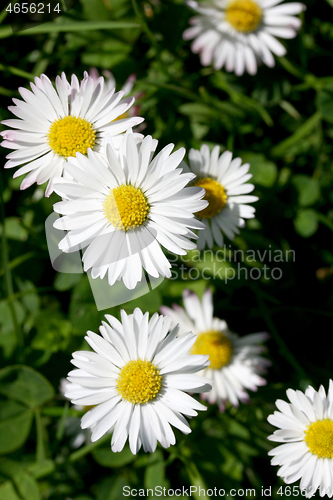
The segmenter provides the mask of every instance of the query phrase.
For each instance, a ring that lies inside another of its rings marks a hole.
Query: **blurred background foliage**
[[[277,398],[284,399],[287,387],[304,389],[308,384],[329,386],[333,347],[325,333],[332,323],[333,219],[333,1],[307,0],[302,29],[296,39],[287,41],[288,57],[276,59],[276,68],[261,67],[255,77],[234,75],[200,66],[199,59],[181,37],[192,14],[182,0],[80,0],[71,11],[49,23],[13,35],[5,9],[0,14],[0,120],[10,118],[11,97],[19,97],[17,88],[44,72],[52,79],[63,71],[69,76],[74,72],[80,78],[91,67],[114,72],[118,91],[133,72],[137,78],[133,94],[140,93],[140,115],[145,118],[144,134],[151,134],[159,140],[159,149],[172,141],[176,147],[199,148],[203,143],[228,149],[250,163],[258,200],[256,216],[232,243],[226,239],[225,260],[212,255],[204,264],[193,251],[186,262],[174,262],[175,272],[184,266],[182,279],[165,280],[154,292],[123,305],[129,313],[137,306],[154,314],[162,304],[181,303],[182,289],[189,288],[201,295],[208,285],[214,289],[215,316],[226,319],[231,329],[241,335],[266,330],[272,335],[268,345],[272,366],[267,375],[268,385],[251,395],[251,404],[220,414],[215,405],[191,421],[192,434],[186,437],[176,431],[177,445],[165,451],[160,447],[152,456],[141,451],[135,458],[127,449],[116,455],[110,451],[110,435],[93,444],[78,426],[83,410],[71,407],[61,395],[60,382],[70,369],[71,352],[87,347],[83,338],[87,328],[96,332],[105,312],[119,317],[119,307],[98,312],[85,274],[61,274],[53,270],[48,255],[44,225],[58,197],[43,198],[43,186],[20,191],[21,178],[12,179],[13,171],[1,169],[1,191],[0,338],[0,500],[96,500],[121,499],[123,485],[139,488],[198,486],[209,488],[255,488],[259,499],[262,487],[272,487],[272,498],[290,496],[276,493],[282,484],[266,455],[271,446],[266,438],[273,430],[266,420]],[[246,279],[246,272],[238,273],[238,263],[247,270],[279,267],[283,278]],[[235,250],[254,251],[259,258],[240,261]],[[268,251],[283,251],[283,262],[273,262]],[[209,281],[199,277],[203,266],[208,267]],[[2,165],[8,151],[0,150]]]

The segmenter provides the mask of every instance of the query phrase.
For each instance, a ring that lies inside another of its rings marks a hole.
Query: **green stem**
[[[65,405],[61,407],[47,407],[41,408],[41,414],[46,416],[55,417],[62,417],[64,413],[65,409]],[[67,408],[66,415],[70,417],[79,417],[79,419],[82,415],[82,411],[75,410],[71,408]]]
[[[318,220],[332,231],[333,231],[333,224],[328,218],[328,217],[323,214],[319,212],[317,212],[317,218]]]
[[[69,404],[67,401],[65,405],[63,408],[63,410],[56,434],[56,439],[59,441],[63,438],[65,430],[66,418],[67,420],[69,408]]]
[[[304,80],[304,76],[302,72],[290,61],[287,58],[283,57],[279,57],[278,60],[283,68],[291,74],[297,78],[301,80]]]
[[[19,76],[26,79],[33,80],[34,76],[34,75],[18,68],[11,66],[4,65],[0,63],[0,70],[5,71],[7,71],[17,76]]]
[[[36,252],[35,252],[32,251],[25,254],[14,259],[10,262],[9,262],[8,266],[10,270],[14,269],[14,268],[23,263],[27,260],[37,255]],[[2,267],[0,270],[0,278],[5,272],[5,271]]]
[[[44,430],[43,423],[41,417],[40,409],[35,409],[34,414],[35,412],[36,430],[37,441],[36,448],[36,461],[37,463],[41,463],[45,461],[46,457],[45,443],[44,438]]]
[[[183,88],[176,85],[171,84],[167,84],[155,81],[152,81],[148,79],[141,80],[145,85],[149,85],[168,90],[172,91],[180,95],[189,99],[190,100],[201,102],[200,96],[199,95],[192,92],[188,89]]]
[[[309,118],[290,136],[272,148],[271,152],[272,156],[283,156],[290,147],[294,146],[298,142],[304,138],[312,133],[314,129],[317,129],[320,125],[322,118],[321,112],[316,112]]]
[[[282,311],[283,310],[295,312],[303,314],[307,314],[320,315],[328,317],[333,317],[333,312],[319,310],[308,308],[305,309],[300,306],[280,306],[276,309],[277,313]]]
[[[265,321],[269,329],[269,333],[271,334],[275,341],[278,345],[281,351],[281,353],[284,357],[290,364],[295,370],[299,376],[301,380],[308,380],[308,376],[301,366],[284,341],[279,334],[275,326],[268,309],[265,304],[259,293],[254,288],[255,295],[260,308],[261,314]]]
[[[8,11],[6,10],[8,7],[8,5],[6,5],[6,7],[1,11],[0,16],[0,24],[4,21],[8,14]],[[9,2],[8,3],[9,5]]]
[[[23,347],[24,343],[23,333],[17,320],[14,304],[10,299],[14,294],[13,289],[12,277],[11,272],[9,265],[9,259],[7,241],[5,233],[5,213],[4,204],[2,196],[3,190],[4,192],[2,172],[0,175],[0,199],[1,211],[2,233],[2,253],[3,265],[5,277],[5,284],[8,303],[14,326],[14,331],[15,329],[17,343],[20,348]]]
[[[37,61],[33,69],[33,73],[36,75],[39,75],[45,72],[50,62],[50,56],[53,52],[55,48],[55,46],[59,36],[59,33],[53,32],[55,33],[50,33],[50,35],[46,42],[44,43],[43,48],[44,57],[41,60]]]
[[[8,304],[9,304],[22,297],[26,295],[31,294],[38,293],[38,294],[46,292],[54,292],[54,288],[52,287],[40,287],[35,289],[23,290],[19,292],[15,293],[14,293],[9,297],[6,300]]]
[[[140,10],[140,9],[136,0],[132,0],[132,5],[137,18],[139,23],[140,23],[142,28],[144,31],[157,52],[159,52],[159,47],[156,39],[152,32],[150,30],[143,15]]]
[[[105,434],[102,438],[95,442],[91,443],[76,451],[72,453],[69,457],[69,461],[72,463],[77,461],[83,457],[88,454],[103,443],[111,440],[111,438],[110,434]]]
[[[3,87],[0,86],[0,95],[3,95],[7,97],[13,97],[15,96],[15,92],[7,89]]]

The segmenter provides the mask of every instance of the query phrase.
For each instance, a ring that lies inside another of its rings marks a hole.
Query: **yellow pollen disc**
[[[329,419],[325,419],[325,420],[314,422],[310,424],[305,432],[305,441],[311,453],[316,455],[321,458],[333,458],[333,421]]]
[[[149,361],[139,359],[135,361],[130,361],[123,367],[117,380],[117,390],[123,399],[134,404],[143,404],[155,398],[159,393],[161,386],[162,377],[159,373],[158,368]]]
[[[120,185],[119,187],[112,189],[103,204],[104,213],[107,220],[117,229],[127,231],[144,224],[148,216],[149,210],[149,205],[146,198],[140,188],[136,188],[130,185]]]
[[[204,178],[200,178],[191,185],[204,188],[206,192],[204,199],[208,201],[209,205],[203,210],[196,213],[196,215],[202,218],[210,218],[220,213],[226,204],[228,198],[224,188],[218,181],[208,177]]]
[[[251,0],[232,0],[227,5],[225,13],[226,19],[237,31],[245,33],[253,32],[259,25],[262,19],[262,10],[259,5],[255,1]]]
[[[199,335],[194,345],[191,350],[191,354],[196,354],[209,355],[210,364],[210,368],[218,370],[227,365],[231,358],[233,350],[231,341],[223,333],[213,330],[211,330],[206,332]]]
[[[78,152],[86,154],[88,148],[92,148],[95,144],[96,134],[90,122],[84,119],[73,116],[67,116],[53,122],[49,130],[48,137],[48,142],[52,150],[59,155],[65,157],[74,156]]]

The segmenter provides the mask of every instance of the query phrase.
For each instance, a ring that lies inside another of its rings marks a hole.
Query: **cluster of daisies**
[[[154,278],[171,276],[171,265],[161,247],[176,255],[183,255],[196,248],[213,247],[214,243],[223,246],[223,233],[232,240],[245,223],[244,219],[254,217],[254,208],[249,204],[258,198],[249,194],[255,187],[250,183],[249,164],[242,165],[241,158],[232,159],[232,152],[226,151],[221,155],[218,145],[210,154],[208,146],[203,145],[200,151],[192,149],[189,154],[189,166],[183,161],[185,148],[174,151],[171,143],[155,154],[158,142],[152,138],[133,131],[132,127],[142,124],[143,119],[130,112],[135,97],[122,97],[132,84],[130,80],[122,91],[115,93],[115,87],[110,88],[109,79],[85,73],[81,83],[74,74],[69,83],[64,74],[56,78],[55,87],[45,75],[35,79],[30,90],[19,88],[23,100],[13,99],[15,105],[8,108],[18,118],[5,120],[3,124],[12,128],[2,132],[2,146],[14,150],[8,154],[5,168],[21,167],[15,172],[14,177],[26,174],[20,189],[26,189],[34,183],[43,184],[47,182],[46,197],[55,191],[63,200],[54,204],[54,211],[62,215],[53,225],[58,229],[68,231],[58,246],[64,253],[84,250],[82,258],[85,270],[91,273],[92,278],[106,278],[111,287],[116,281],[122,281],[128,289],[134,289],[145,273]]]
[[[81,427],[91,431],[91,440],[96,441],[108,432],[112,432],[111,447],[114,452],[121,451],[128,437],[130,449],[135,455],[142,445],[145,451],[154,452],[158,441],[165,448],[176,442],[171,425],[187,434],[192,431],[184,416],[193,417],[197,415],[197,410],[207,410],[205,406],[185,392],[200,393],[202,400],[207,400],[211,404],[217,403],[222,412],[228,400],[235,407],[249,399],[246,389],[255,390],[267,382],[260,376],[271,363],[261,355],[264,350],[263,342],[268,338],[266,333],[251,334],[240,338],[229,330],[225,322],[213,316],[213,302],[211,292],[208,288],[201,301],[194,293],[185,290],[183,298],[185,310],[176,304],[172,310],[166,307],[161,308],[162,315],[156,313],[149,319],[148,313],[143,314],[137,307],[131,315],[121,310],[121,322],[107,314],[100,328],[100,336],[88,330],[86,340],[93,351],[81,351],[73,354],[72,364],[77,368],[68,374],[68,381],[62,391],[78,407],[93,406],[82,418]]]
[[[211,153],[207,145],[189,152],[189,166],[184,162],[185,148],[174,151],[171,143],[155,154],[159,142],[132,130],[144,120],[130,110],[135,98],[122,96],[129,93],[133,84],[132,76],[122,91],[116,92],[110,75],[100,76],[95,71],[85,74],[81,83],[74,74],[69,82],[64,74],[56,78],[55,85],[44,75],[31,84],[31,91],[19,88],[23,100],[14,99],[14,105],[9,108],[17,118],[1,122],[12,128],[2,132],[2,146],[14,150],[9,154],[5,168],[20,167],[13,176],[26,175],[21,185],[22,189],[47,182],[46,197],[54,191],[63,199],[53,205],[55,212],[61,214],[54,224],[57,229],[66,231],[66,235],[58,245],[63,252],[83,251],[82,260],[85,268],[95,280],[106,277],[110,286],[121,280],[128,289],[135,289],[144,272],[153,277],[171,277],[171,264],[163,250],[182,256],[192,249],[223,244],[223,233],[232,240],[246,218],[255,217],[251,204],[258,198],[249,194],[255,187],[247,182],[251,178],[248,165],[228,151],[221,154],[218,145]],[[134,454],[142,447],[147,451],[154,451],[158,440],[165,448],[176,441],[170,424],[188,434],[190,428],[183,415],[193,417],[206,407],[184,392],[201,392],[211,405],[216,402],[223,412],[227,401],[235,406],[248,400],[247,389],[255,390],[266,382],[261,376],[269,363],[261,354],[267,334],[256,334],[241,338],[229,331],[225,322],[213,317],[213,302],[211,293],[208,289],[201,304],[197,296],[189,293],[184,294],[185,311],[176,307],[172,309],[164,308],[160,317],[157,313],[150,319],[138,309],[128,316],[122,311],[122,323],[108,315],[100,330],[102,337],[90,331],[86,339],[94,351],[74,353],[72,362],[77,368],[69,374],[66,396],[76,405],[95,407],[82,418],[82,428],[91,428],[91,439],[95,441],[109,431],[113,431],[111,444],[113,451],[121,451],[127,439]]]
[[[107,279],[110,286],[121,279],[128,289],[135,289],[144,272],[153,277],[171,277],[171,265],[164,250],[182,256],[190,250],[223,245],[223,234],[232,240],[256,210],[250,205],[258,199],[250,194],[255,188],[250,182],[249,165],[216,146],[211,152],[206,144],[199,150],[190,149],[188,165],[184,162],[185,148],[174,151],[171,143],[155,154],[159,142],[132,129],[139,125],[143,128],[143,118],[137,116],[133,97],[125,97],[132,91],[134,76],[130,77],[121,92],[115,92],[115,83],[110,73],[104,78],[93,71],[80,82],[74,74],[69,82],[63,73],[54,84],[44,75],[31,84],[31,90],[19,88],[23,100],[16,99],[10,109],[16,118],[1,122],[11,128],[2,132],[2,146],[11,150],[5,168],[20,167],[13,177],[25,175],[20,188],[47,183],[46,197],[55,191],[63,200],[54,204],[54,211],[62,215],[55,221],[55,228],[67,231],[59,246],[63,252],[83,251],[82,262],[93,278]],[[248,401],[248,390],[255,391],[267,382],[262,377],[270,363],[262,354],[267,333],[259,333],[239,337],[228,329],[226,322],[213,316],[213,300],[211,290],[207,289],[201,301],[193,292],[184,291],[183,306],[163,307],[150,318],[139,309],[128,315],[121,310],[121,321],[108,314],[100,329],[100,335],[88,330],[86,340],[92,350],[73,353],[74,370],[69,373],[64,394],[76,405],[92,407],[82,418],[81,428],[90,429],[92,442],[111,432],[111,447],[114,452],[121,451],[127,440],[134,455],[142,446],[145,451],[154,452],[158,442],[166,448],[175,443],[173,427],[187,434],[191,431],[188,420],[207,407],[189,394],[199,393],[203,401],[217,405],[222,412],[228,402],[235,407]],[[216,0],[199,4],[191,0],[187,4],[199,13],[183,38],[193,39],[193,52],[200,52],[202,64],[226,69],[240,75],[245,71],[255,75],[260,60],[269,66],[275,65],[272,54],[283,55],[286,49],[274,37],[293,38],[300,26],[300,20],[293,16],[304,10],[301,3],[280,4],[280,0]],[[317,392],[310,386],[305,393],[290,390],[286,393],[290,402],[276,401],[278,411],[269,417],[269,422],[280,429],[268,438],[283,444],[270,451],[273,465],[281,465],[278,474],[289,484],[301,479],[300,487],[309,498],[319,489],[321,495],[333,496],[333,384],[331,380],[327,396],[323,387]]]

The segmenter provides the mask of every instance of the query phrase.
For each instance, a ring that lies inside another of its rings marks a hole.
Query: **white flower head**
[[[319,487],[320,496],[326,495],[331,498],[333,494],[333,382],[331,379],[327,396],[323,386],[316,392],[310,385],[304,393],[299,390],[287,389],[287,396],[290,403],[280,400],[275,401],[278,410],[268,417],[269,423],[278,428],[268,439],[282,444],[271,450],[268,454],[272,456],[271,464],[281,466],[277,473],[288,485],[300,479],[300,488],[302,496],[309,498],[313,496]]]
[[[275,37],[288,39],[295,37],[301,25],[301,20],[295,16],[306,8],[302,3],[295,2],[280,4],[282,0],[213,0],[199,3],[193,0],[189,0],[186,4],[199,14],[189,21],[193,26],[184,31],[183,38],[187,40],[194,39],[191,48],[194,53],[200,53],[201,64],[206,67],[212,63],[217,70],[223,67],[229,72],[234,72],[239,76],[246,72],[252,75],[256,74],[258,63],[262,62],[269,67],[273,67],[275,63],[273,54],[277,56],[282,56],[286,54],[286,49]]]
[[[212,249],[215,241],[219,246],[223,246],[223,233],[232,241],[239,232],[239,228],[244,227],[245,223],[244,219],[254,217],[255,208],[247,204],[257,201],[258,197],[247,194],[254,190],[254,185],[247,182],[253,175],[248,173],[250,165],[246,164],[242,165],[241,157],[232,159],[232,152],[226,151],[219,157],[220,147],[215,146],[211,154],[208,146],[204,144],[200,150],[191,149],[189,153],[190,170],[194,172],[198,178],[191,185],[201,187],[206,190],[205,198],[209,203],[205,209],[196,214],[205,224],[206,228],[199,233],[198,249],[202,250],[207,246]]]
[[[15,172],[14,177],[29,173],[22,182],[21,189],[26,189],[34,183],[43,184],[49,180],[45,196],[50,195],[53,191],[53,178],[62,176],[65,165],[68,157],[75,156],[76,152],[86,155],[89,147],[96,152],[103,151],[103,143],[107,134],[119,142],[119,135],[143,121],[142,117],[121,117],[131,107],[134,101],[133,97],[122,98],[124,91],[116,93],[114,88],[104,93],[104,77],[99,77],[96,81],[85,72],[83,80],[79,82],[76,76],[72,75],[70,84],[63,72],[61,77],[57,76],[54,88],[46,74],[35,78],[35,83],[31,83],[31,91],[24,88],[18,89],[24,100],[12,99],[15,105],[8,108],[18,119],[3,120],[3,124],[14,129],[0,132],[5,140],[0,144],[4,147],[16,150],[8,154],[5,168],[11,168],[23,165],[20,169]]]
[[[239,401],[246,404],[250,398],[245,390],[249,389],[256,392],[258,387],[267,383],[259,374],[264,373],[271,362],[260,355],[265,349],[261,344],[268,338],[268,333],[257,333],[240,337],[229,330],[225,321],[213,316],[213,303],[211,290],[207,289],[201,302],[197,295],[187,290],[183,291],[183,301],[185,309],[175,304],[172,309],[165,306],[161,306],[161,313],[172,318],[172,324],[180,326],[180,337],[184,331],[192,330],[198,337],[191,350],[192,354],[209,354],[210,365],[202,373],[213,380],[212,390],[208,394],[201,395],[202,399],[207,399],[210,404],[216,403],[223,412],[228,400],[234,407],[238,407]]]
[[[137,307],[133,314],[127,315],[122,309],[120,322],[112,316],[106,315],[108,323],[103,321],[100,330],[101,336],[89,331],[86,338],[93,351],[82,351],[73,353],[72,363],[78,368],[69,373],[66,396],[75,404],[96,406],[83,416],[81,423],[82,429],[91,428],[92,433],[91,440],[96,441],[108,432],[113,431],[111,442],[112,451],[117,452],[122,450],[128,437],[131,452],[135,455],[142,446],[145,451],[154,452],[158,441],[166,448],[175,443],[175,437],[171,425],[188,434],[192,430],[183,415],[192,417],[197,415],[197,410],[206,410],[205,406],[183,391],[198,392],[210,390],[210,380],[195,373],[209,365],[208,356],[188,356],[187,352],[195,342],[196,336],[189,332],[178,338],[178,328],[170,329],[171,320],[155,313],[150,320],[148,313],[143,314]]]
[[[87,247],[83,255],[84,271],[91,269],[91,278],[103,278],[107,273],[109,285],[114,284],[118,280],[122,280],[128,289],[133,289],[142,278],[142,269],[155,278],[171,276],[171,265],[159,245],[178,255],[185,255],[187,251],[197,247],[189,238],[197,239],[197,235],[190,229],[202,229],[205,225],[194,218],[194,212],[201,210],[208,204],[203,198],[204,190],[199,187],[184,187],[196,176],[192,173],[182,173],[182,169],[177,168],[185,153],[184,147],[171,154],[173,144],[168,145],[152,160],[154,144],[151,136],[145,137],[141,143],[137,144],[132,133],[127,132],[124,137],[117,156],[111,144],[107,144],[106,153],[107,166],[101,162],[93,150],[88,150],[88,158],[80,154],[70,160],[66,166],[66,170],[74,180],[59,179],[55,184],[55,191],[67,200],[54,204],[54,210],[65,215],[55,222],[54,226],[59,229],[69,230],[66,236],[59,244],[59,248],[65,252],[71,252]]]

